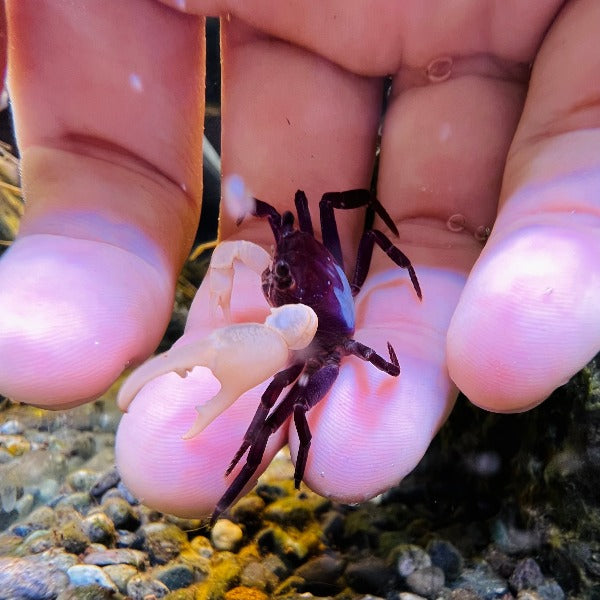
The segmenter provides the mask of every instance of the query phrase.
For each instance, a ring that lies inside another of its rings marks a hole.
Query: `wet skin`
[[[600,27],[600,7],[595,0],[541,3],[464,2],[456,13],[448,3],[379,2],[365,14],[363,2],[293,4],[285,14],[267,1],[218,2],[187,0],[187,11],[228,12],[233,16],[224,25],[223,170],[242,174],[254,194],[284,211],[300,186],[315,203],[324,191],[368,187],[377,133],[384,75],[392,74],[393,86],[383,130],[378,196],[398,226],[402,248],[416,267],[424,294],[423,303],[414,302],[402,276],[378,256],[356,304],[356,339],[382,349],[389,338],[397,352],[403,376],[394,380],[355,359],[345,361],[329,396],[309,414],[313,440],[304,480],[315,490],[349,502],[366,498],[399,481],[418,461],[452,407],[459,386],[479,407],[499,411],[520,411],[536,405],[595,354],[600,346],[599,124],[597,31]],[[0,391],[19,400],[56,407],[74,405],[101,394],[127,365],[152,353],[169,318],[176,275],[189,249],[199,211],[203,57],[199,20],[151,0],[122,3],[13,0],[6,3],[10,32],[10,83],[17,124],[28,205],[20,237],[0,263]],[[182,381],[174,374],[145,387],[123,420],[118,436],[118,464],[131,490],[159,508],[184,514],[209,513],[228,484],[222,474],[238,446],[265,386],[250,392],[194,440],[180,439],[195,416],[193,406],[214,395],[217,385],[205,370]],[[235,283],[233,319],[263,321],[267,309],[257,276],[242,270]],[[194,301],[185,340],[211,333],[204,287]],[[270,233],[263,223],[248,221],[238,230],[224,217],[221,234],[271,245]],[[339,219],[345,263],[351,266],[360,234],[360,214]],[[260,472],[289,435],[283,428],[268,444]],[[474,231],[495,224],[484,250]],[[453,232],[446,224],[456,214],[465,217],[465,229]],[[293,454],[299,445],[292,427],[289,436]]]

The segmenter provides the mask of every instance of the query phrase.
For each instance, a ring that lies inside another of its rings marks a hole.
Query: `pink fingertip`
[[[563,384],[592,358],[600,346],[600,273],[597,258],[600,254],[600,242],[596,233],[576,228],[566,228],[551,226],[531,226],[513,232],[487,248],[472,273],[451,322],[448,334],[448,362],[450,374],[460,389],[477,405],[492,411],[509,412],[525,410],[542,402],[554,389]]]
[[[3,285],[0,294],[0,392],[12,399],[50,408],[63,408],[76,405],[99,395],[107,389],[129,363],[150,353],[159,340],[170,313],[171,291],[160,278],[158,271],[134,255],[107,244],[45,235],[32,235],[15,242],[0,263],[0,279],[11,284]]]

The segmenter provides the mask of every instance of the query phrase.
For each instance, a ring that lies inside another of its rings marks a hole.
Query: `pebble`
[[[535,589],[544,582],[544,576],[537,562],[532,558],[526,558],[518,561],[512,574],[509,579],[509,584],[513,592],[518,592],[524,589]]]
[[[237,549],[241,542],[244,536],[243,530],[238,524],[226,519],[218,519],[213,526],[211,533],[211,540],[214,546],[218,550],[233,551]]]
[[[410,591],[427,598],[434,598],[440,590],[444,587],[445,579],[444,572],[440,567],[433,566],[424,567],[417,569],[407,576],[405,582]]]
[[[67,575],[58,569],[38,561],[34,561],[28,558],[0,558],[0,600],[54,600],[61,590],[67,586],[69,580]]]
[[[156,567],[153,571],[153,575],[155,579],[161,582],[170,590],[175,590],[190,586],[194,582],[195,578],[194,571],[190,566],[180,563],[172,562],[164,566]]]
[[[126,591],[127,595],[133,600],[148,600],[148,598],[162,598],[169,594],[169,588],[163,583],[146,575],[137,574],[130,578],[127,584]]]
[[[89,515],[83,519],[83,529],[91,541],[109,545],[116,539],[116,530],[110,518],[100,511]]]
[[[427,547],[427,552],[431,559],[432,564],[442,569],[446,579],[450,581],[459,576],[463,568],[463,560],[462,556],[456,547],[448,541],[444,540],[432,540]]]
[[[140,520],[129,503],[122,498],[116,497],[105,499],[101,507],[104,512],[111,520],[116,528],[135,531],[140,524]]]
[[[115,584],[120,592],[123,594],[127,594],[127,584],[130,579],[138,573],[138,569],[132,565],[126,564],[110,564],[103,567],[103,570],[107,575]]]
[[[85,468],[81,468],[71,472],[66,476],[66,483],[75,491],[81,492],[83,491],[88,492],[98,477],[97,472]]]
[[[394,572],[383,559],[374,556],[370,556],[348,565],[345,572],[345,578],[348,585],[358,592],[365,593],[384,594],[394,588],[396,577]]]
[[[120,564],[127,564],[135,567],[138,569],[143,569],[147,566],[146,554],[141,551],[133,549],[105,549],[107,550],[93,551],[88,553],[83,557],[83,561],[87,564],[102,566]]]
[[[148,554],[151,565],[161,564],[165,564],[179,555],[189,544],[186,534],[174,525],[161,522],[156,522],[141,526],[139,532],[143,540],[143,548]]]
[[[410,544],[402,544],[394,548],[390,553],[392,558],[396,557],[397,570],[400,577],[405,578],[409,576],[415,570],[431,566],[432,562],[431,557],[424,549],[419,546]]]
[[[67,575],[72,586],[83,586],[96,585],[117,592],[118,590],[116,585],[103,569],[95,565],[74,565],[67,570]]]
[[[473,567],[465,568],[458,578],[450,584],[450,588],[463,588],[473,591],[485,600],[497,598],[509,593],[508,585],[507,581],[496,574],[491,568],[488,563],[481,561]]]

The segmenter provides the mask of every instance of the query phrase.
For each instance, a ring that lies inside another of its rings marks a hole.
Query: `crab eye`
[[[281,290],[290,288],[293,284],[293,280],[288,263],[282,260],[280,260],[275,263],[273,270],[274,278],[276,283],[276,287]]]

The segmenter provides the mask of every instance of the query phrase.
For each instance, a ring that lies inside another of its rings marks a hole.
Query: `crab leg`
[[[251,242],[241,240],[239,241],[225,241],[218,245],[213,252],[208,271],[210,296],[209,301],[209,309],[211,317],[216,318],[217,309],[220,305],[226,321],[231,323],[230,304],[233,285],[234,269],[234,261],[239,261],[260,275],[271,264],[271,257],[263,248]]]
[[[174,371],[183,377],[196,366],[207,366],[222,385],[219,393],[198,408],[198,418],[183,438],[188,439],[198,434],[241,395],[284,368],[289,358],[289,351],[305,348],[312,341],[318,325],[318,320],[312,308],[302,304],[292,304],[272,309],[264,324],[254,323],[238,324],[216,330],[209,336],[200,341],[175,347],[164,353],[154,357],[134,370],[118,392],[117,404],[124,411],[145,384],[159,376]]]

